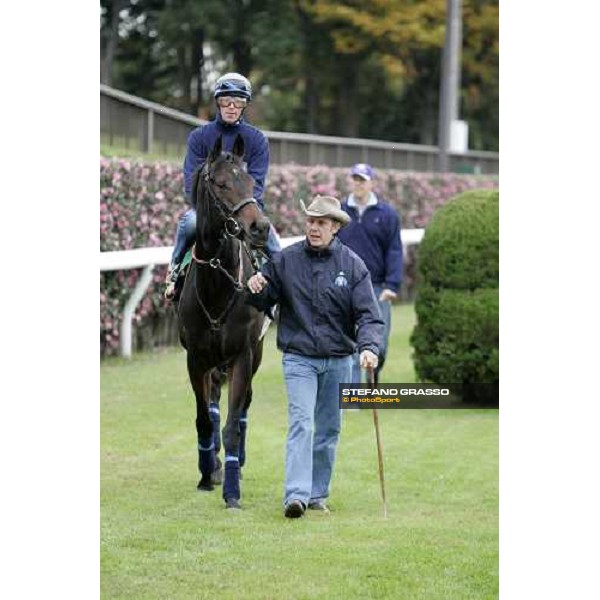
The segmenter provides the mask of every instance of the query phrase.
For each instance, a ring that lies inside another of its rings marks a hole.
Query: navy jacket
[[[265,310],[279,302],[280,310],[277,344],[281,351],[312,357],[346,356],[352,354],[357,346],[360,351],[368,349],[378,355],[383,338],[384,326],[368,272],[363,261],[350,249],[334,237],[328,248],[318,250],[311,247],[305,240],[289,246],[264,265],[262,272],[269,283],[260,294],[248,294],[248,301],[260,310]]]
[[[269,163],[269,145],[266,136],[258,129],[248,124],[242,119],[233,125],[226,124],[221,118],[219,113],[214,120],[193,130],[188,137],[186,156],[184,162],[185,193],[188,204],[193,205],[190,196],[194,171],[203,165],[211,151],[218,137],[222,135],[223,151],[231,151],[236,137],[238,133],[242,135],[245,144],[244,155],[247,171],[253,178],[255,182],[253,196],[264,211],[263,194]]]
[[[348,198],[343,202],[342,209],[351,217],[352,221],[338,233],[339,240],[354,250],[364,261],[370,273],[373,284],[398,292],[402,280],[403,258],[402,246],[400,236],[400,219],[395,209],[390,205],[377,196],[377,205],[367,206],[361,217],[356,208],[348,205]]]

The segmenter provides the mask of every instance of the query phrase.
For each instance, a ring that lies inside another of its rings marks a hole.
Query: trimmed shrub
[[[460,194],[435,213],[418,250],[416,308],[417,322],[411,338],[416,373],[421,380],[437,383],[459,383],[469,387],[463,399],[468,401],[489,400],[468,384],[483,383],[498,384],[499,378],[499,195],[497,191],[477,190]]]
[[[110,251],[144,247],[173,245],[178,218],[186,208],[183,196],[183,178],[181,164],[125,159],[100,159],[100,251]],[[271,165],[265,192],[265,203],[268,215],[281,236],[288,237],[302,234],[304,219],[299,207],[299,198],[307,199],[317,193],[344,196],[349,190],[348,169],[321,166]],[[403,228],[423,228],[437,208],[461,191],[479,187],[497,188],[497,178],[449,174],[445,175],[378,170],[377,191],[398,209]],[[142,272],[138,270],[104,272],[100,274],[100,343],[102,357],[118,352],[120,318],[124,306]],[[162,295],[166,267],[157,267],[150,287],[134,316],[134,349],[161,343],[166,339],[176,342],[177,336],[173,311],[165,305]],[[409,247],[405,263],[404,280],[401,292],[404,299],[412,298],[414,283],[414,247]],[[153,336],[138,336],[141,328],[151,328]],[[173,324],[170,332],[164,332],[163,323],[166,319]]]

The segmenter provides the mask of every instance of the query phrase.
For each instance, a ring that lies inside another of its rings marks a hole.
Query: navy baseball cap
[[[369,165],[364,163],[359,163],[354,165],[351,169],[350,174],[352,176],[358,176],[367,181],[371,181],[374,177],[374,172],[373,168]]]

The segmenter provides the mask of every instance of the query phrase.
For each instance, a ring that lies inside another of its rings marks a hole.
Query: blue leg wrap
[[[214,444],[212,438],[199,439],[198,447],[199,461],[199,469],[203,477],[208,477],[215,470],[216,466]]]
[[[248,420],[247,415],[247,411],[243,411],[240,418],[239,425],[240,438],[239,445],[239,463],[240,467],[243,467],[245,463],[245,448],[246,436]]]
[[[220,453],[221,445],[220,420],[220,409],[218,403],[214,402],[211,402],[209,408],[209,413],[213,426],[213,438],[215,449],[216,454]]]
[[[223,486],[223,495],[224,501],[231,498],[240,499],[239,472],[239,462],[238,457],[232,456],[225,456],[225,474]]]

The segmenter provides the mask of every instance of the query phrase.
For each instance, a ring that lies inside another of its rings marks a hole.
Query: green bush
[[[411,337],[416,373],[421,380],[439,383],[457,383],[465,386],[464,401],[488,401],[486,394],[492,387],[473,386],[472,384],[499,384],[499,289],[499,195],[497,191],[473,190],[462,194],[449,201],[435,213],[427,229],[418,251],[417,266],[417,295],[415,304],[417,323]]]

